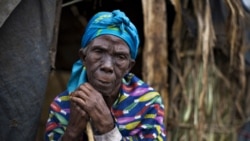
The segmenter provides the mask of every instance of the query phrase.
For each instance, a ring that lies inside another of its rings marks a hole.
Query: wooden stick
[[[79,2],[84,1],[82,0],[75,0],[62,4],[62,7],[65,7],[76,3]]]
[[[88,120],[86,129],[87,131],[88,141],[94,141],[94,137],[92,128],[90,123]]]

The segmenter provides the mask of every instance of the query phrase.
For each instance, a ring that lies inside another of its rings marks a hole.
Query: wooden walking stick
[[[94,141],[94,137],[93,132],[90,121],[89,122],[88,120],[86,129],[87,131],[88,141]]]

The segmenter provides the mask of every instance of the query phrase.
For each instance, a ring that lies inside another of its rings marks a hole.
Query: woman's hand
[[[79,140],[82,138],[84,131],[85,133],[87,123],[89,119],[89,117],[85,111],[75,102],[71,99],[76,99],[76,97],[74,98],[74,93],[71,94],[73,95],[70,95],[70,114],[69,120],[66,131],[65,132],[63,138],[62,136],[62,140],[68,141],[73,140]]]
[[[95,129],[100,133],[98,134],[103,134],[108,132],[112,130],[114,127],[114,121],[112,116],[110,110],[105,102],[101,93],[96,90],[88,83],[85,83],[79,87],[76,92],[74,92],[72,96],[72,100],[73,102],[87,113],[91,119],[93,124],[94,124]]]

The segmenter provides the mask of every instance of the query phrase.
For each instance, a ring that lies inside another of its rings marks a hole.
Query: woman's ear
[[[79,51],[79,56],[82,62],[84,63],[85,62],[86,54],[86,49],[85,48],[81,48]]]
[[[130,59],[129,65],[127,71],[128,74],[134,66],[136,62],[134,61],[136,60]]]

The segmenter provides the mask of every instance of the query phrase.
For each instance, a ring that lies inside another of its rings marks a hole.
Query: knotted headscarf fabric
[[[81,45],[82,48],[85,48],[92,40],[101,35],[113,35],[118,37],[124,40],[127,44],[130,50],[130,54],[132,59],[135,59],[137,55],[138,51],[139,43],[139,38],[137,30],[135,26],[134,25],[125,14],[125,13],[119,10],[115,10],[111,12],[100,12],[94,15],[90,20],[85,30],[85,32],[82,38]],[[73,65],[70,79],[68,83],[68,89],[69,93],[73,92],[76,88],[87,81],[86,70],[86,68],[85,68],[80,60],[79,60]]]

